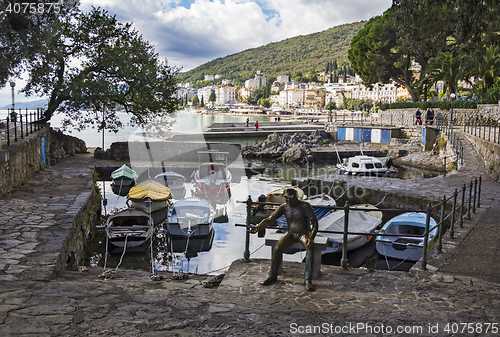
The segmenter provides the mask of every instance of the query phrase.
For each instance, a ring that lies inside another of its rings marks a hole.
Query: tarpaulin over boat
[[[151,180],[149,180],[131,188],[128,195],[130,200],[143,200],[149,198],[152,200],[166,200],[170,198],[170,189],[159,183]]]
[[[111,178],[114,179],[128,179],[132,180],[136,178],[137,177],[137,173],[132,169],[126,165],[124,164],[119,168],[111,173]]]

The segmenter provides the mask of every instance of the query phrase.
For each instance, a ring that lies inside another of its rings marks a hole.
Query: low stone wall
[[[17,189],[24,184],[30,179],[39,171],[48,165],[53,165],[60,161],[64,156],[86,152],[86,147],[84,142],[74,137],[68,136],[55,131],[50,128],[45,128],[33,134],[18,142],[12,143],[6,147],[4,146],[0,151],[0,198],[9,193]],[[45,152],[45,164],[43,161],[43,152]],[[42,148],[42,137],[44,140],[44,148]]]
[[[488,172],[491,176],[495,180],[499,181],[500,177],[500,145],[494,143],[490,141],[484,140],[469,134],[463,133],[473,145],[478,154],[483,161]]]

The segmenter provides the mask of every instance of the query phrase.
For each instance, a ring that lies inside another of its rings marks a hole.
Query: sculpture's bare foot
[[[259,283],[261,283],[261,285],[266,286],[276,282],[277,281],[277,277],[273,277],[271,276],[269,277],[265,280]]]
[[[315,291],[315,286],[311,283],[313,282],[307,282],[306,280],[305,285],[305,287],[307,291],[311,292]]]

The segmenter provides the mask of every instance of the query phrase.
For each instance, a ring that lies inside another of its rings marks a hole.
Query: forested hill
[[[254,76],[259,69],[264,76],[274,76],[287,74],[292,76],[298,72],[302,72],[305,75],[315,71],[319,72],[325,70],[327,63],[335,61],[340,66],[348,63],[347,56],[351,40],[363,26],[365,21],[348,24],[340,25],[321,32],[291,38],[278,42],[271,43],[257,48],[249,49],[239,53],[216,59],[179,75],[182,82],[190,82],[203,81],[205,75],[222,74],[224,79],[234,80],[240,83]]]

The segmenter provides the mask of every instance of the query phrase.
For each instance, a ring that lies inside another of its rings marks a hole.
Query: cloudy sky
[[[135,29],[154,45],[161,58],[167,58],[170,65],[180,67],[185,71],[214,59],[295,36],[322,31],[341,24],[365,20],[382,13],[391,6],[392,0],[211,0],[90,0],[81,0],[81,8],[85,11],[94,6],[103,8],[116,15],[120,21],[133,22]],[[10,103],[10,88],[5,88],[0,91],[0,107]],[[16,101],[34,100],[17,95]],[[23,85],[20,80],[16,89]]]

